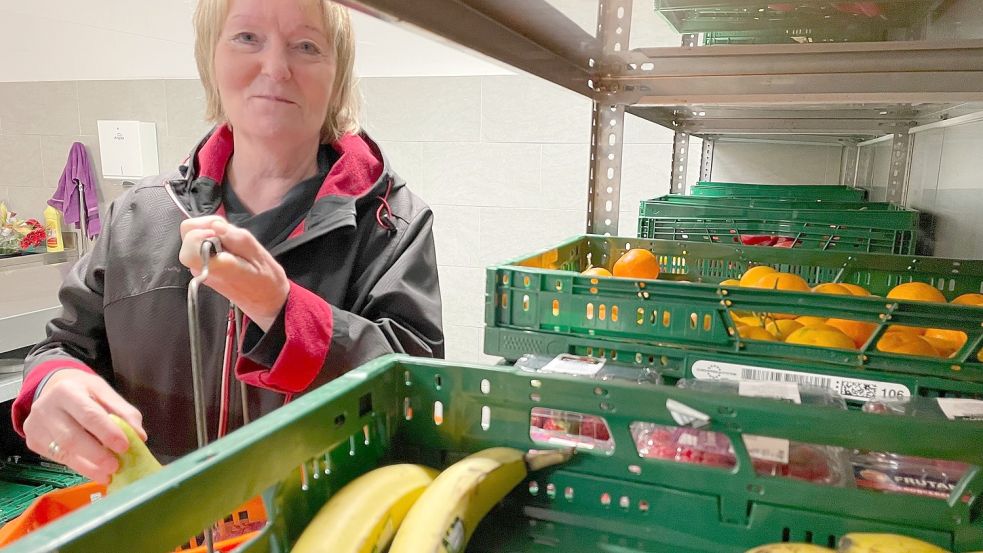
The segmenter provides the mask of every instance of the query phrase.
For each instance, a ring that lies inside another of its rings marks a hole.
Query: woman
[[[196,448],[186,300],[189,280],[201,270],[201,242],[218,237],[224,251],[210,260],[208,277],[200,292],[205,408],[211,440],[243,419],[245,412],[255,418],[369,360],[392,351],[442,358],[441,309],[431,228],[432,212],[392,171],[376,144],[358,133],[353,72],[354,43],[347,12],[325,0],[200,0],[195,16],[197,62],[207,98],[208,116],[219,124],[198,145],[179,171],[143,180],[110,207],[107,226],[92,252],[78,263],[59,291],[64,313],[48,324],[48,337],[27,356],[23,388],[13,407],[14,424],[32,450],[63,463],[91,479],[105,483],[118,466],[113,452],[126,451],[126,437],[106,416],[114,412],[133,425],[160,459],[167,461]],[[245,407],[222,373],[232,302],[245,317],[234,377],[247,384]]]

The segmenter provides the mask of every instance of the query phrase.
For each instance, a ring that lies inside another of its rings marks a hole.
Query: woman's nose
[[[263,73],[273,80],[277,81],[288,80],[291,74],[288,48],[284,45],[274,44],[264,50],[264,54],[262,60],[262,65]]]

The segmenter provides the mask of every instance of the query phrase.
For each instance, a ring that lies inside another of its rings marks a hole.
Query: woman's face
[[[295,0],[231,0],[228,13],[215,52],[215,75],[224,111],[237,134],[241,132],[261,138],[282,138],[290,141],[307,138],[317,140],[330,102],[336,67],[335,52],[326,37],[326,32],[316,5]]]

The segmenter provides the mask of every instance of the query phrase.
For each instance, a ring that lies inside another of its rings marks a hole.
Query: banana
[[[744,552],[747,553],[825,553],[835,552],[835,550],[813,544],[803,543],[790,543],[778,543],[759,546]]]
[[[111,480],[107,488],[107,494],[111,494],[121,489],[127,485],[143,477],[159,471],[162,467],[135,431],[126,421],[114,414],[109,414],[110,419],[121,428],[127,437],[129,444],[128,449],[123,453],[116,456],[119,462],[118,470],[112,475]]]
[[[574,449],[525,452],[505,447],[494,447],[474,454],[452,465],[439,475],[411,509],[395,537],[388,553],[462,553],[479,522],[497,503],[525,478],[529,471],[534,471],[569,460],[573,454]]]
[[[353,480],[334,495],[319,511],[305,529],[292,549],[293,553],[375,553],[385,551],[412,506],[439,472],[426,466],[407,464],[398,464],[378,468]]]
[[[841,538],[837,551],[841,553],[950,553],[949,551],[926,542],[905,536],[893,534],[875,533],[848,533]]]

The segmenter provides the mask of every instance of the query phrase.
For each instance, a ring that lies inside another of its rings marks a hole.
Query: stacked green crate
[[[918,212],[885,203],[830,201],[777,200],[752,197],[714,197],[669,195],[641,202],[638,221],[638,236],[644,238],[721,243],[754,244],[766,240],[781,240],[784,247],[808,249],[909,254],[914,251],[918,227]]]
[[[862,189],[849,187],[842,185],[777,185],[734,183],[703,181],[698,181],[691,191],[691,195],[698,196],[725,197],[754,197],[811,200],[863,201],[866,197],[866,191]]]
[[[490,367],[390,356],[351,372],[121,491],[51,524],[10,547],[9,553],[39,552],[148,551],[167,551],[253,495],[263,492],[272,524],[240,550],[247,553],[286,552],[323,502],[352,479],[378,465],[395,462],[415,462],[443,468],[471,452],[498,445],[524,449],[551,447],[535,438],[531,413],[546,408],[597,418],[610,430],[605,447],[585,448],[567,464],[528,475],[479,526],[467,549],[471,553],[557,551],[573,553],[667,551],[686,553],[737,553],[768,542],[808,541],[829,546],[845,533],[857,531],[902,533],[960,553],[978,549],[983,533],[979,510],[983,472],[971,468],[946,500],[811,483],[786,477],[757,475],[743,438],[748,434],[854,449],[868,449],[963,462],[979,467],[983,462],[979,443],[983,422],[889,416],[691,390],[527,372],[510,367]],[[677,425],[672,414],[679,404],[709,416],[704,429],[724,435],[733,444],[738,466],[731,470],[644,457],[635,441],[637,423]]]
[[[920,281],[932,284],[950,300],[961,293],[983,291],[983,262],[881,254],[853,254],[595,236],[578,237],[538,253],[487,269],[485,352],[514,360],[527,353],[593,355],[659,370],[670,379],[708,375],[712,372],[820,383],[855,401],[913,395],[983,397],[983,366],[976,354],[983,345],[983,308],[932,303],[719,286],[721,280],[739,277],[751,264],[764,264],[801,276],[810,282],[849,282],[883,295],[902,282]],[[735,318],[742,313],[773,313],[833,317],[877,324],[876,332],[861,350],[844,350],[742,339],[735,331]],[[953,358],[944,359],[893,354],[878,351],[874,344],[892,324],[957,330],[968,334],[966,345]],[[593,277],[580,274],[589,264],[609,268],[628,248],[646,248],[657,256],[663,271],[659,281]]]

